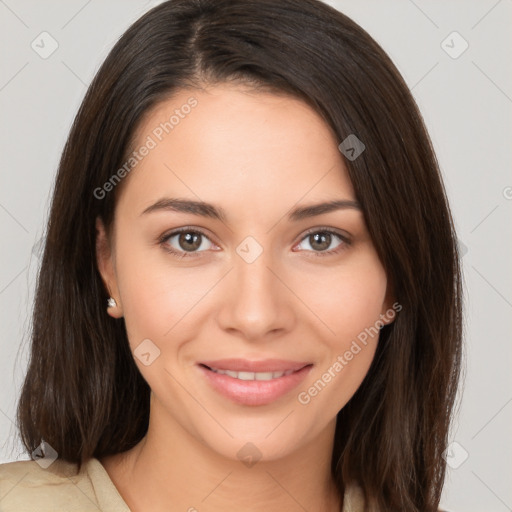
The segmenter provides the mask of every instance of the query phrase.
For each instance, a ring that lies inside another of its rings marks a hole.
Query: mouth
[[[269,404],[289,393],[303,381],[311,370],[313,364],[306,362],[298,362],[279,360],[253,361],[238,359],[201,362],[197,366],[208,383],[216,392],[240,405],[249,405],[253,406]]]
[[[290,370],[274,372],[252,372],[242,371],[238,372],[231,370],[224,370],[211,368],[206,366],[209,370],[222,375],[227,375],[230,377],[241,380],[250,381],[257,380],[266,381],[278,378],[289,375],[294,372],[294,370]]]

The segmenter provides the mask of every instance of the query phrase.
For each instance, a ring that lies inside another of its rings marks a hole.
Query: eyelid
[[[301,237],[298,241],[300,242],[309,235],[313,233],[326,232],[335,234],[340,237],[343,241],[347,243],[351,243],[351,238],[349,234],[340,230],[336,228],[325,226],[318,226],[309,229],[301,235]]]
[[[167,231],[159,237],[159,240],[165,240],[177,234],[184,232],[196,232],[201,234],[211,240],[212,236],[208,232],[201,228],[194,226],[183,226],[181,227],[172,229]]]

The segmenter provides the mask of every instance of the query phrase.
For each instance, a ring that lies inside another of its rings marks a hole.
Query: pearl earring
[[[117,304],[114,298],[110,297],[107,303],[109,308],[112,308],[117,306]]]

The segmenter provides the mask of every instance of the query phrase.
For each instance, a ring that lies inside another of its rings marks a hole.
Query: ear
[[[107,313],[114,318],[121,318],[123,315],[121,300],[119,293],[115,271],[114,258],[111,241],[107,235],[105,227],[99,216],[96,220],[96,255],[97,265],[105,287],[110,297],[114,298],[117,306],[109,307],[105,303],[105,308],[107,308]]]

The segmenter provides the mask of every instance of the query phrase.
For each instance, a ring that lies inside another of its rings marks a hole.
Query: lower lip
[[[238,404],[256,406],[270,404],[288,393],[302,382],[308,374],[313,365],[309,365],[291,374],[266,381],[246,381],[234,378],[227,375],[217,373],[199,364],[198,367],[202,372],[211,386],[218,392]]]

